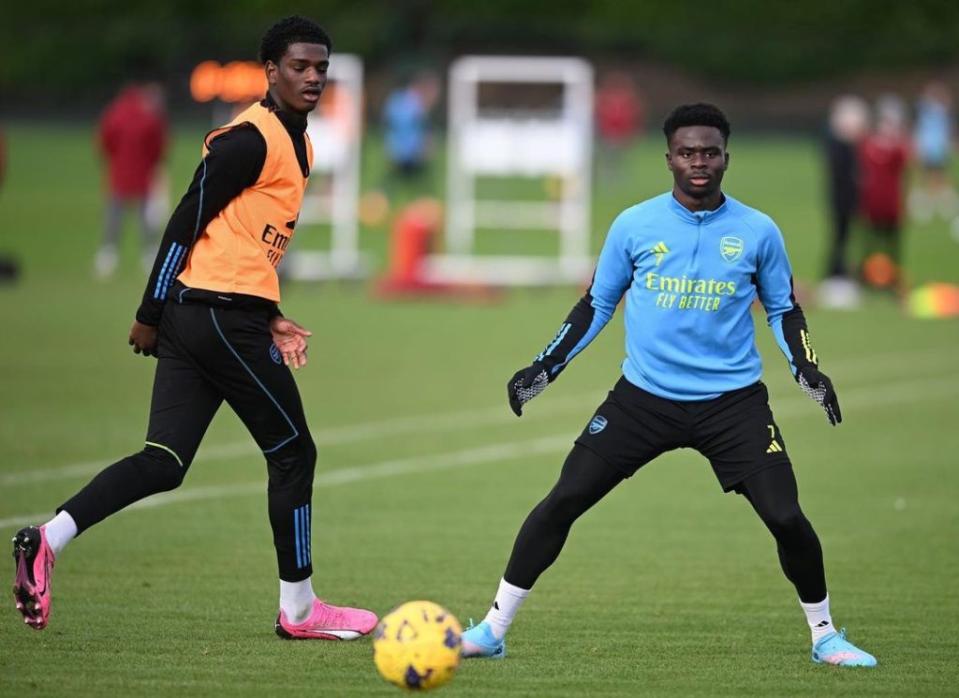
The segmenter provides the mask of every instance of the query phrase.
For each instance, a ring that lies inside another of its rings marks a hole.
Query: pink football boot
[[[13,554],[16,561],[16,573],[13,589],[17,609],[24,617],[24,622],[38,631],[47,626],[51,608],[51,578],[55,560],[54,554],[47,542],[43,527],[32,526],[21,529],[13,539],[14,549]]]
[[[377,615],[368,610],[345,607],[336,607],[315,598],[310,616],[300,624],[289,623],[282,609],[277,618],[275,628],[277,635],[285,639],[353,640],[368,634],[374,629],[378,621]]]

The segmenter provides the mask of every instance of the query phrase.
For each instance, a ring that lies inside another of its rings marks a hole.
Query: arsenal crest
[[[723,236],[720,241],[720,252],[723,259],[728,262],[734,262],[742,255],[744,248],[744,244],[741,238],[731,236]]]

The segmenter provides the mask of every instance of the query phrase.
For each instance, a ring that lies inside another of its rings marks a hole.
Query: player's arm
[[[155,261],[131,330],[129,340],[135,352],[150,355],[155,351],[157,331],[168,290],[184,265],[195,240],[213,218],[221,212],[231,200],[257,181],[266,157],[266,144],[261,134],[253,126],[241,126],[219,135],[210,143],[209,152],[198,167],[186,192],[171,216],[162,237]]]
[[[600,255],[590,287],[572,309],[555,336],[535,358],[531,365],[519,371],[508,381],[507,390],[510,407],[517,416],[521,416],[523,405],[544,390],[549,383],[556,379],[570,361],[584,349],[608,323],[632,278],[633,263],[627,240],[626,229],[622,214],[612,225]]]
[[[810,343],[808,328],[804,314],[794,295],[792,274],[782,235],[776,226],[770,222],[772,229],[765,238],[760,251],[756,284],[759,297],[767,313],[768,323],[782,352],[786,357],[794,377],[805,392],[823,407],[831,424],[835,425],[843,421],[835,390],[830,379],[819,370],[819,358]]]

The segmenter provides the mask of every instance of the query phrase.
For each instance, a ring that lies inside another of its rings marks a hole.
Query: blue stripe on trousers
[[[311,504],[306,505],[306,522],[305,533],[306,541],[305,545],[306,555],[306,563],[307,565],[311,564],[311,528],[312,524],[311,511]]]
[[[264,392],[280,413],[292,430],[292,434],[277,445],[262,452],[267,455],[277,450],[299,436],[299,433],[292,421],[276,399],[252,370],[243,360],[226,338],[220,327],[215,315],[214,309],[212,306],[209,310],[213,324],[218,334],[225,345],[260,388]]]
[[[303,563],[302,551],[300,542],[301,536],[300,510],[296,509],[293,513],[294,513],[295,542],[296,554],[297,568],[303,568]]]

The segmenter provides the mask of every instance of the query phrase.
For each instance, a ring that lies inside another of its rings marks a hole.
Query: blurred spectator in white
[[[623,154],[644,129],[644,110],[642,100],[634,82],[630,75],[623,71],[611,71],[604,76],[596,92],[596,125],[599,138],[599,162],[601,171],[608,175],[618,175],[619,165]]]
[[[853,308],[859,305],[859,296],[857,284],[849,278],[846,257],[851,225],[857,211],[859,182],[858,150],[859,144],[866,134],[869,126],[869,111],[866,102],[861,97],[846,95],[835,99],[830,108],[826,146],[828,198],[830,213],[830,245],[824,282],[819,287],[819,301],[825,306],[839,308]]]
[[[98,134],[98,145],[107,167],[107,194],[104,238],[95,259],[95,273],[102,278],[110,276],[116,269],[118,258],[118,244],[125,210],[134,207],[139,219],[142,239],[141,252],[144,268],[151,269],[157,241],[157,229],[149,215],[150,199],[157,181],[157,169],[166,152],[168,141],[168,128],[162,88],[158,83],[147,82],[128,85],[109,103],[100,120]]]
[[[951,96],[948,87],[940,82],[931,82],[925,87],[917,103],[914,135],[915,149],[921,170],[918,185],[910,195],[910,211],[919,221],[928,221],[937,215],[947,220],[953,219],[959,212],[959,200],[950,180],[948,168],[952,148],[953,118],[951,111]]]
[[[910,142],[906,129],[906,106],[898,96],[886,95],[877,100],[875,112],[875,125],[860,145],[860,210],[867,229],[861,271],[862,278],[869,286],[894,290],[902,281],[901,266],[901,229],[904,210],[903,191],[910,154]]]
[[[387,154],[393,174],[405,178],[420,174],[428,163],[431,151],[430,124],[430,114],[439,97],[439,80],[433,73],[425,72],[419,74],[389,95],[386,101],[383,114]]]

